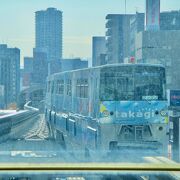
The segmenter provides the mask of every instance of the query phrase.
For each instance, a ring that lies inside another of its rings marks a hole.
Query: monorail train
[[[165,69],[162,65],[134,64],[114,64],[90,68],[58,73],[51,75],[47,78],[47,87],[45,107],[45,116],[49,126],[52,136],[57,140],[62,140],[67,147],[70,144],[76,145],[87,151],[110,151],[114,149],[123,150],[129,149],[152,150],[162,154],[167,154],[167,148],[168,137],[167,126],[168,122],[167,113],[166,88]]]

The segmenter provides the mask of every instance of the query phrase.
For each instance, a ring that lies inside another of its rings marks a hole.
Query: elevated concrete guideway
[[[12,114],[16,112],[16,110],[0,110],[0,117],[5,115]]]

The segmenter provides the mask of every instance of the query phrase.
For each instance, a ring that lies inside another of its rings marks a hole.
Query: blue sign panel
[[[170,104],[168,105],[173,106],[180,106],[180,90],[170,90],[170,96],[169,94],[170,98],[169,96]]]
[[[127,123],[135,124],[142,123],[163,123],[166,121],[167,111],[167,102],[165,101],[122,101],[118,102],[114,101],[103,101],[105,102],[101,102],[100,109],[101,118],[102,117],[111,117],[112,120],[126,124]]]

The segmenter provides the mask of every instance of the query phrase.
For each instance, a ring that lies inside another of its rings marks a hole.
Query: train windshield
[[[135,69],[134,80],[134,99],[137,100],[164,100],[165,98],[165,75],[164,70],[163,68],[155,67],[146,67],[142,66],[144,67],[138,67]]]
[[[116,67],[112,68],[108,71],[104,70],[103,69],[101,73],[100,86],[100,99],[103,101],[125,101],[129,100],[133,101],[138,100],[164,100],[165,98],[165,75],[164,70],[163,68],[155,67],[150,67],[138,66],[133,69],[133,67]]]

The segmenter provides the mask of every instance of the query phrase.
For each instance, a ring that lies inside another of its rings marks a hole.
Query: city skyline
[[[83,2],[80,0],[76,0],[76,3],[73,3],[72,0],[67,1],[67,0],[54,1],[52,0],[39,0],[38,2],[34,0],[28,1],[21,0],[17,1],[5,0],[1,2],[0,11],[0,22],[3,26],[0,30],[0,43],[8,44],[9,47],[17,47],[21,49],[21,65],[24,56],[32,56],[32,52],[35,45],[35,12],[40,10],[44,10],[50,7],[54,7],[63,12],[63,51],[64,57],[72,57],[91,58],[91,53],[92,41],[91,43],[92,36],[105,36],[105,18],[107,14],[120,14],[125,12],[124,0],[120,0],[112,3],[106,0],[100,0],[96,3],[95,0],[87,2]],[[131,0],[127,0],[127,8],[126,13],[135,13],[136,11],[141,12],[145,12],[145,0],[139,0],[138,3]],[[169,0],[161,0],[161,12],[164,11],[176,10],[180,9],[180,3],[176,0],[169,2]]]

